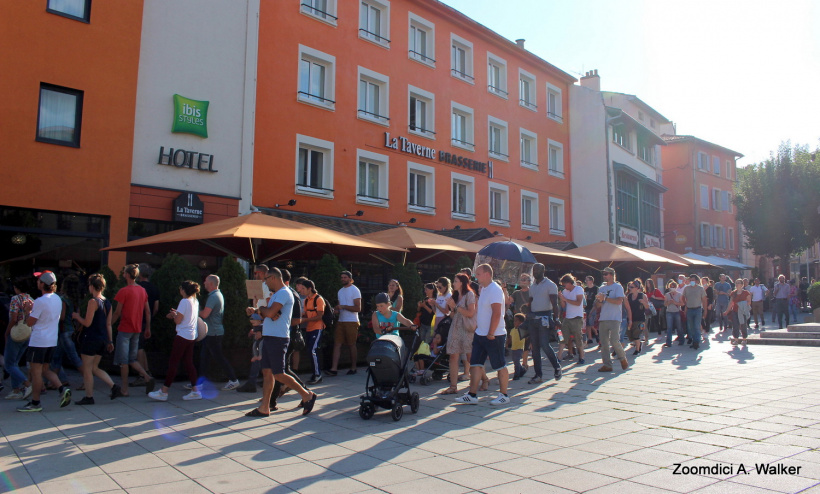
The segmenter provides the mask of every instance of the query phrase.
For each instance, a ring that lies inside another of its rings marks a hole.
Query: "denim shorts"
[[[506,367],[505,346],[507,334],[497,335],[492,341],[486,336],[474,335],[470,363],[470,367],[484,366],[485,361],[489,356],[491,367],[495,372]]]
[[[118,332],[116,342],[115,354],[113,364],[116,365],[127,365],[136,362],[139,345],[140,333],[134,333]]]

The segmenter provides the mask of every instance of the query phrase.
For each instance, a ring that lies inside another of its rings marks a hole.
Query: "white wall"
[[[572,178],[571,189],[573,240],[579,247],[601,241],[609,241],[610,237],[608,212],[609,206],[607,183],[607,155],[606,114],[600,92],[573,84],[570,88],[570,130]]]
[[[144,5],[133,155],[132,184],[143,185],[240,198],[240,214],[250,208],[253,159],[252,144],[255,106],[259,0],[173,0],[146,0]],[[208,138],[172,132],[174,93],[192,99],[209,101]],[[213,155],[215,173],[157,164],[160,146],[191,151]]]

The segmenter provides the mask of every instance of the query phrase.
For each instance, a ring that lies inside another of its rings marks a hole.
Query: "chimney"
[[[580,80],[580,86],[588,88],[600,92],[600,77],[597,69],[590,71],[586,72],[584,76]]]
[[[525,39],[516,39],[515,41],[519,48],[523,49],[525,48]]]

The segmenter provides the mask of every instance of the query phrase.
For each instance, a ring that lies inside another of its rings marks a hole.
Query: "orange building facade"
[[[2,122],[3,173],[6,185],[0,199],[0,240],[5,258],[26,257],[33,253],[70,263],[87,263],[98,266],[106,257],[98,251],[110,241],[126,241],[128,228],[131,157],[143,2],[95,2],[92,11],[90,2],[6,2],[0,29],[0,45],[9,48],[0,51],[0,88],[5,96],[0,103]],[[125,254],[112,253],[107,261],[115,266],[124,262]]]
[[[536,241],[571,240],[568,88],[576,79],[445,5],[431,0],[365,0],[358,2],[312,0],[303,2],[262,2],[260,11],[258,71],[254,155],[253,205],[271,209],[295,199],[297,204],[287,210],[337,218],[362,212],[360,219],[384,224],[413,223],[415,227],[435,230],[484,227],[510,237]]]
[[[690,253],[739,260],[741,233],[732,202],[734,185],[736,178],[736,159],[742,157],[740,153],[692,136],[680,135],[663,135],[666,145],[662,151],[664,182],[670,186],[664,195],[666,240],[664,248],[683,254]]]

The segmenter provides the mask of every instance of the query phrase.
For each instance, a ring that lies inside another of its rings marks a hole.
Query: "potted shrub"
[[[807,292],[807,296],[810,304],[813,311],[814,320],[816,323],[820,323],[820,282],[816,282],[810,286]]]

